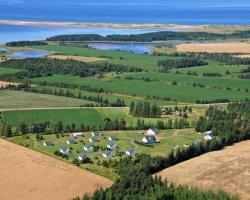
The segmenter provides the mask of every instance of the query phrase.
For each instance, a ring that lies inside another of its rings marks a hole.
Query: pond
[[[85,42],[80,44],[84,45],[88,45],[88,46],[96,49],[105,50],[112,50],[127,51],[136,53],[141,54],[148,53],[146,54],[151,54],[151,50],[150,48],[151,46],[170,45],[175,45],[180,44],[187,43],[189,42],[181,42],[171,41],[168,41],[164,42],[145,42],[141,43],[129,42]]]
[[[24,58],[36,58],[43,57],[49,55],[49,52],[44,50],[24,50],[22,51],[17,51],[7,56],[11,57]]]

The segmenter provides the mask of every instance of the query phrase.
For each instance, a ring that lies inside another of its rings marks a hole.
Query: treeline
[[[205,104],[220,103],[226,103],[230,102],[230,100],[225,98],[226,99],[221,99],[207,100],[197,100],[196,103],[199,104]]]
[[[201,60],[197,58],[185,58],[183,59],[176,59],[160,60],[158,61],[158,65],[159,67],[163,67],[163,70],[169,70],[173,68],[187,68],[191,67],[207,65],[208,63],[205,61]]]
[[[215,72],[208,72],[201,74],[206,77],[220,77],[223,75],[221,73]]]
[[[101,63],[87,63],[74,60],[61,60],[57,59],[39,58],[31,58],[29,59],[13,59],[6,61],[0,63],[1,67],[13,68],[23,70],[26,72],[20,72],[14,75],[18,76],[23,78],[28,76],[29,78],[36,77],[45,76],[49,76],[55,74],[64,74],[82,77],[92,76],[97,74],[101,74],[111,72],[139,72],[143,70],[137,67],[125,66],[119,64]]]
[[[145,33],[141,34],[121,35],[115,34],[117,35],[111,35],[103,36],[96,34],[79,34],[63,35],[59,35],[48,38],[46,39],[49,41],[74,41],[78,42],[83,41],[121,41],[128,42],[126,41],[145,42],[159,41],[174,40],[185,40],[192,41],[190,40],[201,41],[222,39],[243,38],[249,38],[250,36],[250,32],[248,31],[242,31],[229,34],[222,34],[203,32],[182,32],[164,31],[160,31],[162,32]]]
[[[129,109],[129,113],[134,116],[148,118],[157,118],[161,117],[161,108],[154,104],[152,106],[150,102],[145,102],[139,101],[137,102],[131,102],[130,108]]]
[[[246,74],[244,75],[240,75],[239,78],[244,79],[250,79],[250,74]]]
[[[5,44],[6,46],[13,47],[23,47],[27,46],[40,45],[48,45],[48,43],[43,41],[12,41],[14,42],[9,42]]]

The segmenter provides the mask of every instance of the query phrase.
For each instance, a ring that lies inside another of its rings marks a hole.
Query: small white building
[[[112,156],[112,152],[110,151],[104,151],[102,155],[103,155],[104,158],[111,158]]]
[[[146,135],[149,136],[156,136],[154,135],[158,134],[159,130],[156,128],[149,128],[151,129],[147,130]]]
[[[76,141],[72,139],[68,139],[67,142],[67,144],[72,145],[72,144],[76,144]]]
[[[130,156],[132,156],[135,152],[136,151],[132,148],[128,148],[126,151],[126,154]]]
[[[96,138],[89,138],[89,141],[92,143],[100,141]]]
[[[110,141],[107,145],[107,148],[112,149],[116,148],[117,146],[115,143],[111,142]]]
[[[207,131],[202,134],[204,135],[212,135],[213,133],[213,131]]]
[[[91,144],[88,144],[84,145],[84,150],[87,151],[93,151],[94,149],[94,148]]]
[[[117,141],[117,138],[114,136],[109,136],[108,139],[110,141]]]
[[[73,132],[73,137],[77,138],[85,136],[82,134],[84,133],[78,132],[74,133]]]
[[[208,141],[212,140],[213,137],[210,135],[205,135],[204,138],[207,142]]]
[[[62,147],[60,150],[61,153],[64,154],[68,154],[70,151],[69,147]]]
[[[81,154],[78,156],[78,160],[83,161],[87,159],[88,158],[87,154]]]
[[[98,132],[93,132],[90,134],[94,137],[98,137],[102,136],[102,133]]]
[[[155,136],[145,136],[144,138],[143,136],[142,142],[146,144],[153,144],[157,141],[156,140]]]
[[[48,142],[44,142],[43,145],[45,147],[50,147],[54,146],[53,142],[47,141]]]

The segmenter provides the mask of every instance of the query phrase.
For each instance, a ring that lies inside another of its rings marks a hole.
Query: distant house
[[[89,138],[89,141],[92,143],[100,141],[96,138],[94,137],[93,137],[94,138]]]
[[[111,158],[112,156],[112,152],[110,151],[104,151],[102,155],[103,155],[104,158]]]
[[[156,138],[153,136],[145,136],[144,138],[143,136],[142,142],[146,144],[154,144],[156,142]]]
[[[136,151],[132,148],[128,148],[126,151],[126,154],[130,156],[132,156],[135,152]]]
[[[212,140],[213,137],[210,135],[205,135],[204,138],[207,142],[208,141]]]
[[[159,133],[159,130],[156,128],[149,128],[151,129],[147,130],[146,135],[149,136],[154,136]]]
[[[83,161],[87,159],[88,158],[87,154],[81,154],[78,156],[78,160]]]
[[[94,148],[91,144],[88,144],[84,145],[84,150],[87,151],[93,151],[94,149]]]
[[[83,137],[84,136],[83,133],[79,132],[75,132],[77,133],[73,133],[73,137],[78,138],[79,137]]]
[[[110,141],[107,145],[107,148],[112,149],[116,148],[117,146],[115,143],[111,142]]]
[[[93,132],[91,133],[93,137],[98,137],[102,136],[102,133],[98,132]]]
[[[202,134],[204,135],[212,135],[213,133],[213,131],[207,131]]]
[[[49,141],[46,142],[45,143],[44,141],[43,146],[47,147],[51,147],[54,146],[54,143]]]
[[[110,141],[117,141],[117,138],[114,136],[109,136],[108,139]]]
[[[76,141],[72,139],[68,139],[70,140],[67,140],[67,144],[72,145],[72,144],[76,144]]]
[[[70,151],[69,147],[62,147],[60,150],[61,153],[64,154],[68,154]]]
[[[190,145],[189,144],[185,144],[183,145],[184,149],[186,149],[190,147]]]

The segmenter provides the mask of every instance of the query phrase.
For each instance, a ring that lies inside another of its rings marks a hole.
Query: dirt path
[[[83,196],[83,193],[90,193],[101,187],[109,187],[112,183],[111,181],[87,171],[45,155],[0,139],[0,199],[5,200],[14,200],[18,199],[23,200],[53,200],[58,199],[63,200],[67,200],[77,195]]]
[[[225,191],[234,195],[238,193],[242,200],[250,200],[250,141],[245,141],[229,147],[224,150],[208,153],[199,157],[192,159],[169,168],[164,170],[159,173],[163,178],[167,178],[169,182],[172,182],[176,184],[186,184],[190,186],[195,186],[207,189],[217,190],[221,189]]]

